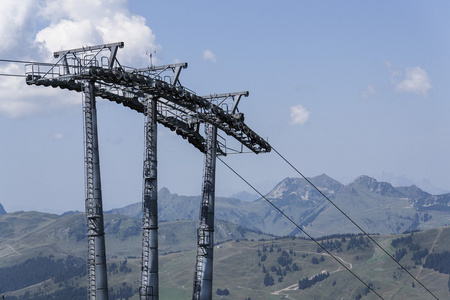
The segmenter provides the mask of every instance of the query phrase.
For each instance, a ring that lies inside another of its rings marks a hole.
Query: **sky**
[[[150,64],[148,53],[153,53],[152,64],[189,63],[180,78],[181,84],[201,95],[249,90],[250,95],[238,104],[247,124],[308,177],[325,174],[343,183],[349,183],[362,174],[398,185],[415,184],[435,194],[450,191],[450,75],[449,1],[436,1],[431,5],[424,1],[234,1],[64,0],[3,0],[0,21],[0,59],[55,62],[52,52],[85,46],[124,41],[125,47],[119,50],[118,59],[122,64],[143,68]],[[26,86],[24,78],[0,76],[0,202],[7,212],[33,210],[56,213],[74,210],[84,211],[84,159],[82,97],[79,93],[45,87]],[[103,204],[106,210],[142,201],[142,165],[144,146],[144,116],[107,100],[98,99],[98,115]],[[199,195],[201,191],[204,157],[197,149],[163,126],[158,127],[158,185],[180,195]],[[273,153],[257,154],[249,153],[229,155],[223,159],[262,193],[268,193],[281,179],[300,176]],[[216,180],[216,195],[225,197],[241,191],[254,192],[218,160]],[[0,74],[25,74],[25,65],[0,62]]]

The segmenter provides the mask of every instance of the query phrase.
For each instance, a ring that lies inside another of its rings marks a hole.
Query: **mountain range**
[[[390,183],[380,182],[368,176],[360,176],[346,186],[324,174],[309,179],[320,192],[303,178],[285,178],[263,197],[250,202],[251,196],[247,193],[240,193],[235,197],[244,197],[246,201],[235,198],[216,197],[215,218],[255,231],[279,236],[292,235],[302,235],[302,230],[314,237],[343,233],[361,233],[355,223],[368,233],[383,234],[394,234],[409,231],[430,229],[449,224],[450,194],[432,195],[413,185],[406,187],[393,187]],[[162,188],[158,195],[158,212],[160,221],[198,220],[201,196],[182,196],[171,192],[166,188]],[[104,214],[117,214],[140,219],[142,203],[136,203],[108,211]],[[288,216],[295,224],[283,216],[276,208]],[[5,213],[0,203],[0,214]]]
[[[394,187],[386,182],[380,182],[368,176],[360,176],[350,184],[345,185],[323,174],[309,179],[328,199],[327,199],[303,178],[286,178],[276,185],[265,197],[249,202],[234,198],[216,197],[216,206],[215,215],[217,219],[233,223],[249,229],[279,236],[301,234],[302,230],[315,237],[341,233],[359,233],[360,231],[353,223],[358,224],[366,233],[389,234],[439,227],[449,223],[450,201],[450,194],[432,195],[420,189],[414,185],[406,187]],[[166,221],[183,220],[198,220],[201,196],[182,196],[170,193],[169,189],[163,188],[158,194],[159,218]],[[110,210],[105,213],[118,214],[141,218],[141,203],[135,203],[122,208]],[[297,224],[293,224],[278,211],[274,206],[278,208]],[[344,213],[354,222],[348,220]]]
[[[332,235],[336,233],[359,233],[357,228],[337,209],[334,204],[367,232],[387,235],[373,235],[375,239],[439,297],[445,299],[450,289],[449,269],[441,270],[448,258],[450,227],[441,227],[449,221],[450,194],[432,195],[415,186],[399,187],[362,175],[346,186],[324,174],[309,179],[322,193],[302,178],[285,178],[262,198],[250,201],[221,197],[216,197],[215,259],[214,291],[226,289],[232,294],[225,298],[214,294],[213,299],[278,299],[284,297],[288,299],[357,299],[374,297],[340,265],[326,254],[312,240],[279,235],[302,235],[301,229],[314,236],[327,236],[318,239],[324,247],[333,252],[347,266],[355,271],[386,298],[417,299],[428,299],[429,295],[423,290],[367,238],[351,234]],[[84,212],[68,212],[60,215],[37,212],[22,212],[4,213],[0,209],[0,294],[6,294],[6,299],[75,299],[86,298],[86,229]],[[192,289],[200,197],[179,196],[164,188],[159,191],[159,249],[161,268],[161,297],[167,299],[189,299]],[[108,276],[112,299],[138,299],[141,246],[141,202],[105,212],[105,231],[108,262]],[[330,277],[305,289],[299,288],[301,282],[308,282],[326,270]],[[430,229],[434,229],[395,236],[389,233]],[[294,225],[275,208],[280,210],[299,226]],[[285,265],[290,261],[290,269]]]

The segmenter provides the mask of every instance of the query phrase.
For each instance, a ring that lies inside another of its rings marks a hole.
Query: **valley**
[[[385,299],[432,299],[421,283],[440,299],[448,299],[450,288],[450,269],[447,265],[450,255],[449,195],[430,195],[413,186],[396,188],[387,183],[381,183],[366,176],[360,176],[353,183],[343,185],[325,175],[310,178],[328,197],[329,202],[299,178],[288,178],[279,183],[265,197],[289,215],[304,230],[316,238],[329,253],[313,241],[306,239],[298,228],[284,219],[264,198],[251,201],[220,197],[216,197],[216,217],[214,261],[214,299],[378,299],[375,292]],[[60,215],[24,211],[0,214],[0,295],[5,295],[7,300],[78,299],[85,297],[87,280],[86,273],[86,241],[84,213],[70,212]],[[191,298],[195,260],[196,239],[199,197],[180,196],[162,188],[159,194],[159,212],[160,294],[162,299],[187,299]],[[105,212],[105,228],[110,299],[136,299],[140,280],[141,228],[140,202]],[[397,259],[406,270],[401,268],[368,238],[359,234],[355,226],[336,210],[330,201],[334,203],[363,228],[391,255]],[[408,272],[418,278],[420,282],[415,282]]]

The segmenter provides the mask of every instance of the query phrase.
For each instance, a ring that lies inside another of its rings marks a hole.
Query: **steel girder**
[[[204,137],[198,132],[198,123],[183,120],[175,115],[170,113],[172,110],[163,103],[158,103],[157,116],[157,122],[175,132],[203,153],[205,152],[205,146],[206,142]],[[95,84],[95,96],[103,98],[122,105],[138,112],[144,114],[145,110],[145,106],[143,102],[139,100],[138,96],[132,93],[121,93],[115,92],[101,84]],[[32,81],[29,76],[27,79],[27,84],[31,85],[59,87],[60,88],[80,92],[82,92],[83,84],[81,81],[69,80],[59,80],[55,79],[51,80],[44,80]],[[217,150],[223,155],[226,153],[221,149]]]
[[[255,153],[270,152],[271,148],[269,144],[257,134],[244,122],[242,113],[238,113],[237,105],[242,96],[248,96],[248,92],[221,94],[202,97],[179,84],[179,71],[188,64],[178,64],[142,69],[132,69],[124,67],[108,68],[98,66],[90,61],[83,63],[76,59],[74,64],[57,64],[50,68],[47,64],[33,64],[27,65],[26,80],[27,84],[49,86],[78,91],[80,82],[94,80],[101,97],[123,104],[142,113],[144,109],[144,105],[138,101],[128,100],[135,98],[145,98],[149,96],[155,97],[165,108],[166,112],[169,112],[184,124],[188,124],[188,119],[195,119],[200,122],[212,124],[242,144]],[[161,76],[166,70],[171,70],[175,73],[172,80]],[[228,99],[232,99],[232,104],[225,103]],[[62,61],[68,61],[67,57]]]

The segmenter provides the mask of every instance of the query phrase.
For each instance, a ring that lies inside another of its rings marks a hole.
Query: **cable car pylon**
[[[86,81],[84,87],[85,88],[84,95],[85,101],[84,101],[85,164],[86,198],[85,203],[87,226],[88,252],[88,278],[89,300],[109,300],[108,293],[105,243],[102,197],[100,171],[100,165],[98,141],[96,104],[94,88],[94,83],[91,81]]]
[[[202,97],[180,84],[180,71],[187,67],[187,63],[181,63],[143,68],[135,68],[122,65],[117,58],[117,50],[124,47],[124,42],[120,42],[55,52],[54,57],[60,59],[55,64],[31,62],[25,66],[26,84],[58,88],[85,93],[85,97],[86,173],[86,217],[88,221],[88,278],[89,300],[108,299],[106,264],[106,250],[104,244],[104,233],[95,103],[96,96],[115,102],[145,115],[146,141],[143,174],[144,179],[143,194],[142,250],[140,300],[159,300],[157,185],[157,122],[173,131],[205,154],[205,169],[203,181],[201,210],[197,241],[197,256],[194,283],[193,299],[210,300],[212,296],[214,231],[214,205],[215,167],[216,155],[227,155],[228,150],[242,154],[244,146],[256,154],[271,151],[271,146],[244,123],[244,114],[239,112],[238,105],[242,96],[248,96],[248,92],[217,94]],[[221,135],[222,142],[218,142],[219,130],[240,143],[240,151],[226,147],[226,139]],[[206,132],[204,138],[199,127],[204,127]]]
[[[197,244],[196,263],[194,279],[193,295],[192,300],[203,299],[212,299],[213,269],[214,230],[215,193],[216,152],[217,148],[217,129],[214,125],[206,124],[205,128],[207,144],[206,149],[204,165],[204,171],[202,193],[202,199],[200,211],[200,220],[197,237]]]
[[[143,178],[144,176],[143,199],[142,244],[141,280],[140,297],[141,300],[145,300],[150,299],[155,300],[159,299],[158,255],[158,209],[157,200],[158,196],[157,187],[157,107],[156,99],[150,96],[146,99],[145,124],[145,152]]]

